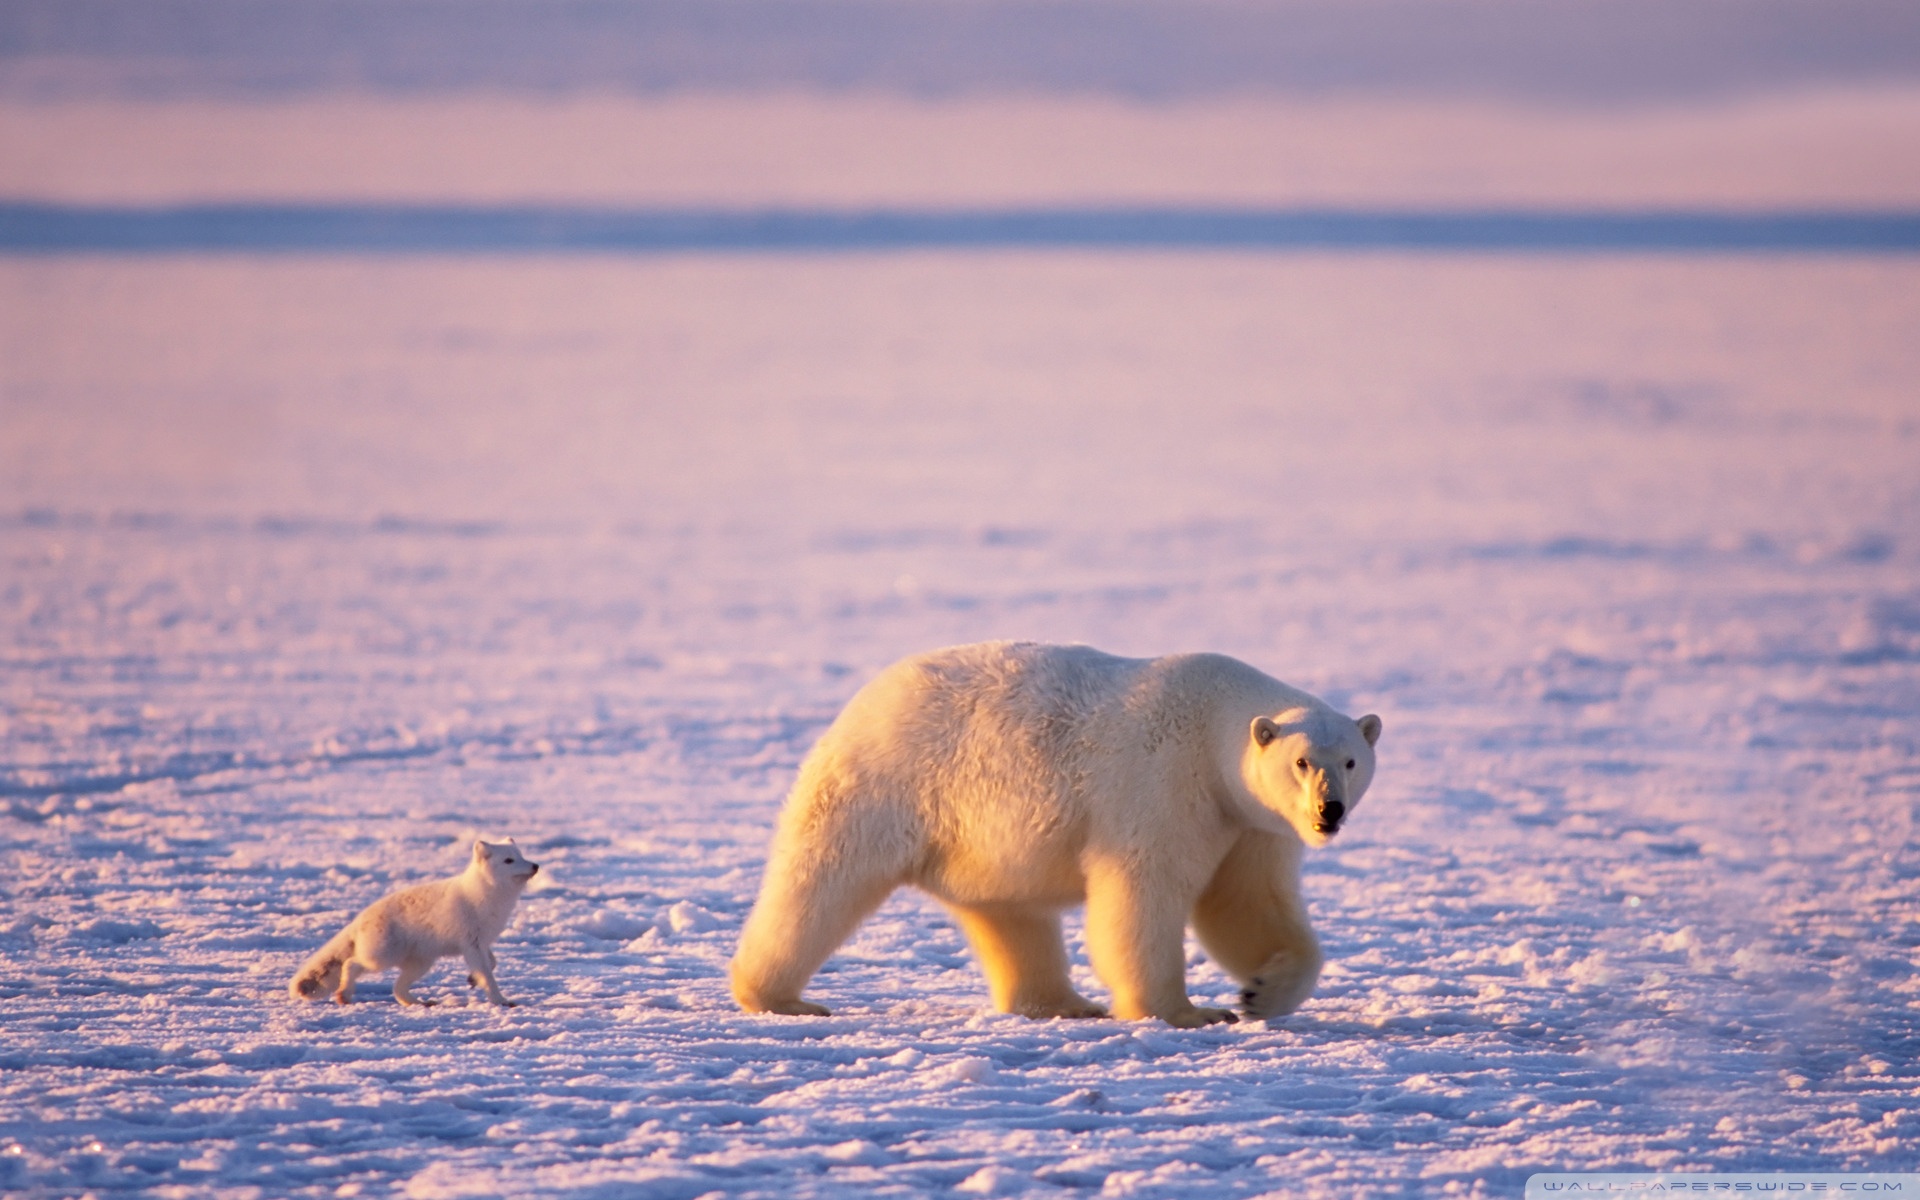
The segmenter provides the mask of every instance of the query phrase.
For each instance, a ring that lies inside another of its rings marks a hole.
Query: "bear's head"
[[[1351,814],[1372,780],[1375,763],[1374,748],[1382,729],[1381,718],[1371,713],[1355,720],[1325,707],[1303,707],[1255,717],[1251,723],[1243,763],[1243,776],[1250,792],[1263,809],[1285,820],[1309,846],[1325,846]]]

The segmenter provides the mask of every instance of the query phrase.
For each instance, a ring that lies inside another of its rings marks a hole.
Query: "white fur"
[[[912,883],[953,910],[979,957],[997,1008],[1036,1017],[1106,1015],[1071,987],[1059,911],[1085,901],[1089,954],[1119,1016],[1188,1025],[1235,1019],[1227,1010],[1195,1008],[1185,990],[1183,936],[1188,921],[1215,959],[1246,983],[1246,1007],[1257,1017],[1289,1012],[1311,992],[1322,961],[1300,891],[1301,851],[1332,836],[1318,827],[1326,801],[1339,800],[1349,814],[1371,781],[1380,718],[1347,719],[1313,697],[1221,655],[1195,654],[1145,660],[1118,658],[1083,646],[989,643],[941,650],[893,665],[860,690],[806,758],[780,821],[762,890],[732,963],[734,995],[747,1011],[825,1015],[800,992],[824,960],[894,888]]]
[[[498,844],[476,841],[467,870],[451,878],[404,889],[371,904],[307,962],[288,986],[294,999],[310,999],[329,989],[337,1003],[350,1004],[356,980],[365,973],[398,967],[393,995],[403,1005],[436,1003],[414,997],[409,988],[441,958],[460,954],[469,966],[469,984],[484,987],[489,1000],[496,1005],[513,1006],[499,990],[493,974],[495,959],[490,947],[508,924],[515,904],[527,881],[538,871],[511,840]]]

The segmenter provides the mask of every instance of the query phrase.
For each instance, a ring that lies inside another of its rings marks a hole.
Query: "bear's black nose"
[[[1329,825],[1336,825],[1342,820],[1345,810],[1344,803],[1338,800],[1329,800],[1322,805],[1320,817],[1321,823]]]

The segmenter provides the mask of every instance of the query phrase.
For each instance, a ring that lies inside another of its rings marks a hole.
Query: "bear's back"
[[[1231,657],[1208,653],[1181,654],[1149,659],[1121,657],[1086,646],[1003,641],[949,647],[906,658],[885,669],[851,700],[828,735],[875,760],[908,756],[925,764],[981,752],[1000,758],[1030,750],[1052,764],[1067,764],[1098,743],[1109,757],[1143,735],[1150,737],[1167,725],[1187,726],[1223,707],[1252,714],[1291,705],[1319,706],[1319,701]]]
[[[881,709],[902,721],[925,724],[965,736],[995,739],[1078,729],[1120,700],[1151,660],[1122,658],[1082,645],[1058,645],[1010,641],[961,645],[914,656],[889,667],[868,689],[880,688]]]
[[[822,772],[838,777],[830,791],[883,791],[935,818],[958,802],[975,816],[1024,804],[1028,813],[1066,795],[1083,775],[1090,725],[1123,697],[1130,681],[1148,661],[1121,658],[1086,647],[1016,642],[992,642],[950,647],[907,658],[885,669],[856,694],[818,744],[805,773]],[[818,786],[803,779],[803,792]]]

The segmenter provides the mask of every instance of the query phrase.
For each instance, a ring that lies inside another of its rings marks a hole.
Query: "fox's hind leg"
[[[342,964],[339,985],[333,997],[336,1003],[344,1005],[352,1002],[355,983],[368,969],[357,960],[350,958]]]
[[[410,988],[431,969],[434,960],[430,958],[405,960],[399,964],[397,976],[394,985],[394,997],[403,1005],[413,1005],[432,1006],[439,1003],[435,1000],[417,998],[411,994]]]

